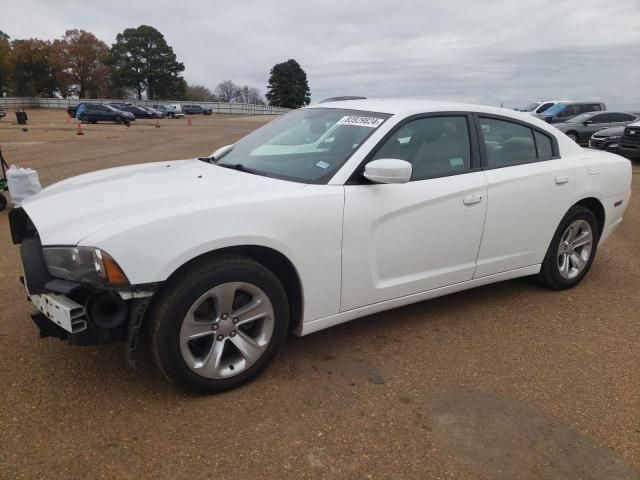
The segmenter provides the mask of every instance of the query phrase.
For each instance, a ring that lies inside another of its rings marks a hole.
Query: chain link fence
[[[133,105],[148,106],[163,104],[174,105],[190,105],[194,104],[206,106],[212,109],[212,113],[229,114],[258,115],[278,115],[287,113],[290,109],[265,105],[238,103],[212,102],[197,102],[170,100],[133,100],[111,99],[75,99],[53,98],[29,97],[0,97],[0,105],[4,105],[7,108],[19,109],[26,108],[42,108],[65,109],[71,105],[77,105],[81,103],[107,104],[112,103],[129,103]]]

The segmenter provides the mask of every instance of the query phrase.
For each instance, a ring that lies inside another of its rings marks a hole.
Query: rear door
[[[391,158],[406,160],[414,166],[411,182],[403,184],[373,184],[359,177],[345,186],[345,201],[343,230],[342,287],[341,311],[348,310],[465,281],[472,279],[481,238],[486,206],[487,181],[480,168],[477,141],[472,117],[464,113],[449,113],[414,118],[396,127],[378,146],[368,160]]]
[[[477,115],[480,133],[480,148],[484,171],[488,181],[488,198],[486,219],[474,277],[477,278],[539,264],[544,257],[553,235],[562,217],[573,203],[576,172],[582,165],[579,158],[560,158],[557,143],[554,137],[527,124],[508,118],[490,115]]]
[[[611,122],[612,118],[612,114],[607,113],[603,113],[592,116],[588,121],[587,125],[580,125],[579,132],[579,143],[588,143],[589,139],[591,138],[592,134],[603,129],[613,126]]]

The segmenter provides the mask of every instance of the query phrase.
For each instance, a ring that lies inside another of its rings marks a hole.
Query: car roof
[[[605,102],[597,101],[562,101],[558,103],[560,103],[564,105],[572,105],[579,104],[577,105],[584,104],[602,104]]]
[[[346,100],[312,105],[307,108],[333,108],[359,110],[391,114],[398,114],[407,115],[423,113],[454,111],[467,111],[492,114],[524,119],[530,121],[531,115],[504,108],[474,104],[440,101],[425,99],[414,99],[410,98],[394,99],[370,99]]]

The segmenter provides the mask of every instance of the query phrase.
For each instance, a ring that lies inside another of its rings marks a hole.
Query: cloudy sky
[[[356,94],[374,97],[424,97],[508,106],[521,105],[537,99],[604,100],[610,109],[640,109],[640,0],[508,0],[369,1],[351,0],[253,0],[231,1],[147,0],[71,1],[0,0],[0,28],[14,38],[32,37],[54,39],[73,27],[90,31],[110,45],[124,28],[147,24],[160,30],[186,67],[184,75],[188,82],[213,87],[223,78],[258,87],[264,94],[271,65],[294,57],[307,72],[313,101],[336,95]]]

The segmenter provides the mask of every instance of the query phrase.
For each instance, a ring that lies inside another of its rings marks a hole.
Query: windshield
[[[579,115],[567,120],[567,123],[581,123],[586,121],[593,117],[594,113],[586,113]]]
[[[294,111],[262,127],[236,143],[231,151],[220,159],[217,164],[262,175],[305,183],[326,183],[371,134],[391,115],[388,114],[355,110],[324,108],[308,108]]]
[[[549,116],[553,116],[558,114],[562,112],[566,107],[565,105],[561,104],[557,104],[553,106],[544,111],[544,114]]]
[[[103,105],[105,106],[109,109],[113,111],[119,111],[119,109],[114,107],[110,105]]]
[[[538,102],[529,104],[525,107],[524,107],[523,111],[530,112],[536,109],[540,104],[541,103]]]

